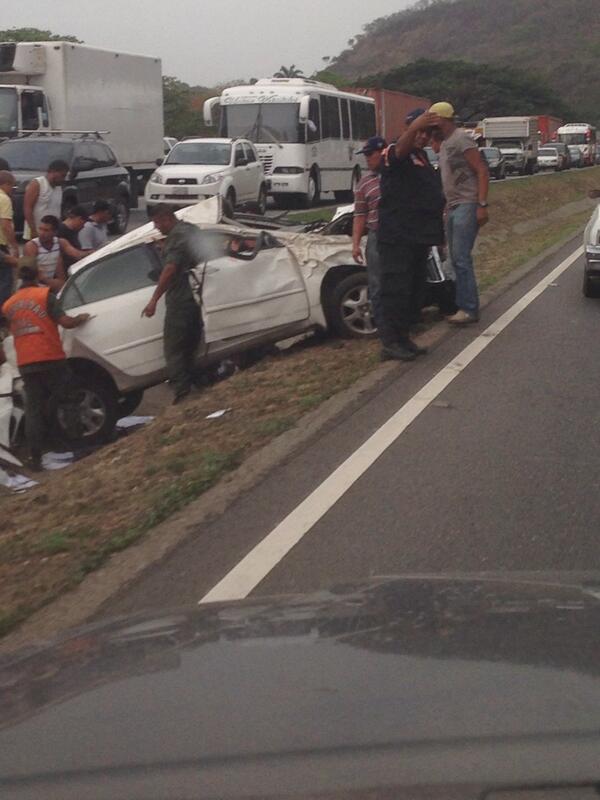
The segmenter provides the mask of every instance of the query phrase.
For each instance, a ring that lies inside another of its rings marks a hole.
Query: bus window
[[[322,119],[322,133],[323,139],[339,139],[341,134],[340,122],[339,103],[338,98],[325,95],[321,95]]]
[[[359,101],[351,101],[352,139],[359,141],[363,141],[375,134],[375,124],[374,105]]]
[[[344,99],[340,99],[341,107],[342,133],[342,138],[346,139],[346,140],[350,139],[350,119],[348,101]]]
[[[320,141],[321,137],[321,119],[319,101],[317,98],[311,98],[309,106],[309,121],[307,125],[307,141],[309,142]]]

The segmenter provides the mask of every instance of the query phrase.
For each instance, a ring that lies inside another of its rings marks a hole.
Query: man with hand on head
[[[398,140],[385,151],[381,172],[381,197],[379,209],[378,244],[381,267],[381,322],[379,326],[383,358],[411,361],[426,351],[409,339],[410,328],[426,279],[426,269],[430,246],[444,244],[443,218],[444,200],[439,179],[424,150],[429,141],[432,128],[439,124],[437,115],[418,109],[407,118],[408,128]]]
[[[479,318],[479,297],[472,256],[472,251],[480,228],[488,222],[488,204],[489,172],[475,141],[466,130],[456,127],[454,107],[449,103],[440,101],[431,107],[430,113],[438,115],[438,126],[443,137],[439,155],[440,172],[447,205],[446,232],[449,253],[456,277],[456,304],[459,310],[447,319],[451,324],[463,325],[477,322]]]

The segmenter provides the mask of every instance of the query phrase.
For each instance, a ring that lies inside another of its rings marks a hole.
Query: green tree
[[[29,42],[52,41],[65,41],[75,43],[84,43],[79,39],[70,35],[63,35],[55,34],[48,30],[43,30],[35,28],[12,28],[5,30],[0,30],[0,42]]]
[[[539,76],[505,67],[486,64],[474,64],[462,61],[433,61],[422,59],[389,72],[358,79],[356,85],[392,89],[430,98],[435,101],[444,99],[452,102],[458,115],[465,121],[476,120],[489,116],[553,114],[566,119],[573,115],[562,100]]]
[[[204,132],[204,126],[201,111],[193,108],[195,93],[190,85],[172,76],[163,76],[163,105],[165,134],[178,138],[182,138],[186,136],[197,135]]]
[[[273,77],[278,78],[301,78],[305,76],[302,70],[295,68],[297,67],[293,64],[289,67],[281,66],[278,72],[275,73]]]

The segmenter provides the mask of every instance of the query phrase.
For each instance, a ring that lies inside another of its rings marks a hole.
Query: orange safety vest
[[[66,358],[61,342],[58,327],[48,313],[48,298],[50,290],[48,287],[33,286],[20,289],[3,304],[2,313],[7,318],[14,341],[18,367],[34,363],[61,360]]]

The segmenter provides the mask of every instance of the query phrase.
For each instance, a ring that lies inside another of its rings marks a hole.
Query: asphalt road
[[[486,343],[480,335],[575,249],[578,241],[562,251],[486,308],[479,325],[452,332],[427,356],[410,365],[399,365],[384,382],[350,408],[214,521],[200,527],[188,541],[103,610],[104,615],[196,603],[334,472],[340,465],[458,356],[465,359],[464,347],[475,341],[489,344],[423,411],[323,515],[255,588],[253,594],[305,592],[375,575],[417,572],[521,570],[591,570],[600,568],[600,549],[596,546],[600,515],[600,415],[599,410],[600,362],[595,351],[600,317],[600,300],[585,300],[581,293],[581,259],[568,269],[497,336]]]

